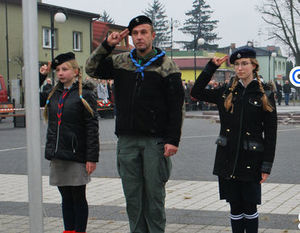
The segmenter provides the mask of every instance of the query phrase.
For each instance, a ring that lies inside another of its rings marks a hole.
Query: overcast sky
[[[274,44],[274,41],[267,41],[267,33],[266,26],[256,8],[263,1],[259,0],[206,0],[206,3],[210,5],[213,11],[212,18],[220,21],[219,22],[215,31],[222,39],[216,42],[222,47],[230,45],[232,43],[236,43],[237,46],[242,46],[246,44],[248,40],[254,41],[256,46],[264,46]],[[142,13],[154,0],[71,0],[67,1],[55,0],[43,0],[42,2],[47,3],[99,14],[106,10],[116,24],[127,26],[130,19]],[[165,7],[166,14],[170,19],[171,17],[175,20],[180,20],[181,26],[186,18],[185,13],[192,9],[192,4],[193,0],[159,0]],[[176,29],[174,29],[174,41],[179,40],[189,40],[191,39]]]

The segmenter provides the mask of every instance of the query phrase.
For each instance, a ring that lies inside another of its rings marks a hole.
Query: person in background
[[[52,89],[53,88],[52,81],[50,78],[46,78],[46,84],[42,87],[42,91],[45,92],[50,92]]]
[[[291,87],[288,80],[286,80],[284,85],[283,86],[283,91],[285,98],[285,105],[287,105],[288,107],[290,98],[291,91]]]
[[[114,78],[114,89],[116,109],[116,133],[118,137],[117,156],[117,163],[118,171],[122,180],[123,188],[126,200],[126,205],[130,228],[130,232],[157,233],[165,232],[166,217],[165,212],[165,185],[169,178],[171,170],[171,157],[177,152],[180,139],[182,122],[182,110],[184,98],[184,93],[181,78],[181,73],[176,65],[161,49],[153,47],[153,41],[155,37],[152,21],[144,15],[133,18],[130,22],[128,28],[121,32],[112,32],[107,38],[89,57],[86,64],[86,73],[93,77],[108,79]],[[130,33],[135,47],[131,52],[111,55],[113,49]]]
[[[282,86],[279,80],[278,82],[277,80],[276,85],[276,94],[278,105],[281,105],[282,97]]]
[[[218,176],[220,199],[225,199],[230,205],[230,215],[232,230],[233,233],[258,233],[258,219],[257,204],[261,204],[261,184],[266,181],[269,176],[274,161],[277,129],[277,115],[274,94],[268,86],[262,83],[262,80],[258,76],[259,65],[256,59],[256,53],[254,49],[250,47],[242,47],[234,51],[230,57],[230,63],[234,65],[235,75],[230,85],[221,87],[216,89],[206,89],[215,71],[227,60],[227,56],[220,58],[215,57],[209,61],[205,68],[196,81],[191,93],[194,98],[216,104],[218,108],[220,119],[220,133],[216,142],[217,148],[213,173]]]
[[[96,106],[96,99],[93,91],[93,87],[82,84],[82,78],[79,67],[75,59],[75,54],[71,52],[58,55],[52,62],[51,68],[56,70],[56,75],[59,83],[50,91],[40,93],[40,105],[45,107],[44,116],[48,124],[45,152],[45,158],[50,161],[50,172],[49,179],[50,185],[57,186],[62,198],[62,210],[64,225],[64,233],[86,232],[88,217],[88,204],[86,198],[86,184],[90,182],[90,176],[96,168],[96,162],[98,162],[99,152],[99,145],[98,122],[95,112]],[[50,68],[45,65],[40,68],[40,84],[49,72]]]

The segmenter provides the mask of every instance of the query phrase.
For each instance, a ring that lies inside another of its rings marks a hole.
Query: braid
[[[238,78],[239,77],[235,76],[234,80],[230,88],[229,87],[230,93],[226,98],[224,102],[224,106],[228,112],[229,111],[231,107],[231,111],[229,112],[233,113],[233,110],[234,106],[232,102],[233,95],[233,91],[237,85],[238,83]]]
[[[43,115],[46,122],[48,121],[48,104],[50,100],[50,99],[53,95],[56,90],[58,89],[58,84],[60,83],[57,83],[55,87],[52,89],[47,98],[46,105],[45,103]]]
[[[271,106],[265,93],[265,91],[262,85],[262,83],[258,75],[258,71],[256,69],[255,73],[259,84],[260,91],[261,91],[263,95],[262,94],[261,100],[263,105],[263,109],[266,111],[272,112],[273,111],[273,107]]]
[[[94,116],[94,112],[92,108],[91,108],[89,104],[82,96],[82,76],[80,70],[79,71],[78,77],[79,85],[79,96],[82,102],[86,109],[90,112],[92,116]]]

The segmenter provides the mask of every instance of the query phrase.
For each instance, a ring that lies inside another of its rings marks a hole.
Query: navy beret
[[[132,29],[137,26],[143,24],[148,24],[152,26],[153,24],[151,20],[151,19],[144,15],[139,15],[141,16],[138,16],[132,19],[129,24],[127,28],[129,29],[129,35],[131,35]]]
[[[235,61],[236,60],[242,58],[256,58],[256,54],[255,50],[251,47],[247,46],[242,46],[244,47],[240,47],[233,51],[233,52],[230,57],[230,62],[232,65]]]
[[[64,53],[60,54],[53,59],[51,64],[51,68],[54,69],[56,69],[56,67],[67,61],[74,60],[75,58],[75,54],[72,52],[67,52],[69,53]]]

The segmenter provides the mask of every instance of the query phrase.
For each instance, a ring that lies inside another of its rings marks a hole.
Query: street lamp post
[[[194,37],[194,80],[196,81],[197,76],[196,71],[197,66],[196,61],[196,53],[197,45],[201,45],[200,46],[204,44],[204,42],[205,42],[203,38],[199,38],[197,41],[196,36],[195,34]]]
[[[55,32],[54,25],[54,21],[58,23],[63,23],[66,21],[67,17],[63,10],[59,9],[51,9],[50,12],[50,27],[51,39],[50,37],[51,43],[51,62],[54,58],[54,42]],[[54,85],[54,73],[52,70],[52,85]]]
[[[173,18],[171,18],[170,23],[171,39],[171,43],[170,47],[171,51],[171,59],[173,59],[173,34],[174,26],[176,29],[179,25],[179,21],[177,20],[173,20]]]
[[[273,80],[275,77],[275,59],[277,55],[277,53],[276,52],[272,52],[271,55],[273,58]]]
[[[270,83],[271,79],[271,67],[270,69],[271,61],[271,57],[273,57],[273,77],[274,79],[275,70],[275,66],[274,68],[275,64],[275,57],[277,56],[276,52],[271,52],[270,50],[269,55],[269,68],[268,66],[269,80],[268,80]]]
[[[7,1],[5,0],[5,13],[6,29],[6,61],[7,77],[7,89],[9,100],[10,101],[11,101],[10,90],[10,75],[9,70],[10,72],[9,65],[9,59],[10,61],[9,54],[9,46],[8,29],[8,20],[7,5]]]

